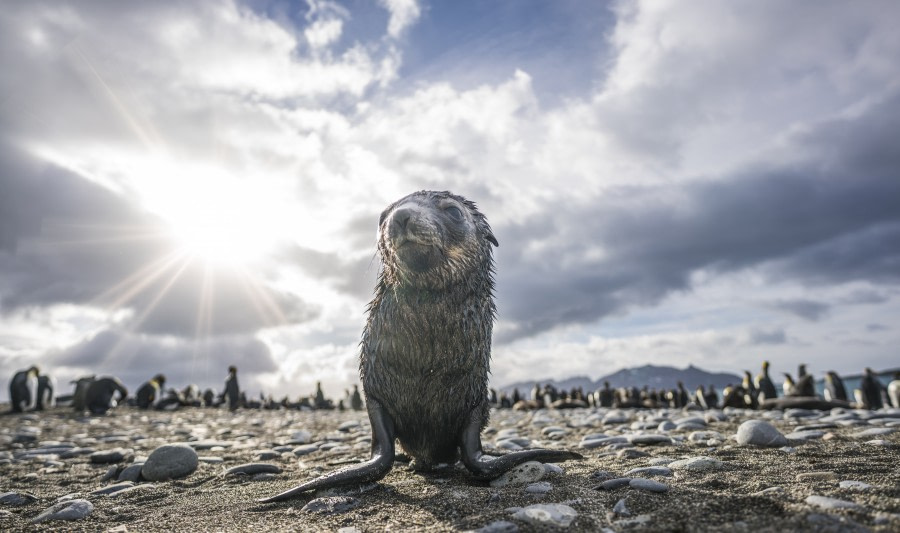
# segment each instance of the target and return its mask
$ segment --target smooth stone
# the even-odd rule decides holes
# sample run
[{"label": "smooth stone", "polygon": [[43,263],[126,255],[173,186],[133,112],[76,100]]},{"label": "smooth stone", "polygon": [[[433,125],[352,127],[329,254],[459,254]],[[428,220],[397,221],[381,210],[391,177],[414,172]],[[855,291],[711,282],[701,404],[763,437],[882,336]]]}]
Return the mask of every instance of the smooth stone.
[{"label": "smooth stone", "polygon": [[343,423],[338,426],[338,431],[345,432],[350,432],[350,430],[360,428],[362,424],[358,421],[348,421]]},{"label": "smooth stone", "polygon": [[634,478],[629,483],[629,487],[650,492],[655,492],[659,493],[666,492],[670,489],[667,485],[653,480],[641,478]]},{"label": "smooth stone", "polygon": [[656,457],[648,460],[648,464],[652,466],[666,466],[675,461],[675,459],[670,457]]},{"label": "smooth stone", "polygon": [[672,439],[666,435],[652,434],[648,434],[646,435],[634,435],[629,437],[629,442],[634,445],[647,445],[670,444],[672,443]]},{"label": "smooth stone", "polygon": [[204,440],[200,441],[195,441],[187,443],[196,450],[209,450],[219,448],[231,448],[234,444],[233,442],[225,441]]},{"label": "smooth stone", "polygon": [[775,486],[773,487],[769,487],[760,491],[751,494],[751,496],[761,496],[775,494],[784,494],[784,488],[779,486]]},{"label": "smooth stone", "polygon": [[686,418],[677,419],[673,421],[679,428],[684,425],[693,424],[699,425],[705,427],[707,424],[704,418],[696,416],[684,417]]},{"label": "smooth stone", "polygon": [[281,466],[265,463],[248,463],[229,468],[223,472],[223,476],[238,475],[253,475],[263,473],[273,473],[277,474],[282,472]]},{"label": "smooth stone", "polygon": [[641,467],[632,469],[624,473],[624,476],[646,475],[655,476],[672,476],[672,471],[670,468],[661,466],[651,466],[649,467]]},{"label": "smooth stone", "polygon": [[137,482],[141,479],[141,474],[144,463],[135,463],[128,466],[121,471],[117,477],[117,481],[126,481]]},{"label": "smooth stone", "polygon": [[110,480],[116,477],[119,470],[117,466],[110,466],[101,478],[100,481],[103,482]]},{"label": "smooth stone", "polygon": [[0,494],[0,504],[12,506],[20,506],[29,504],[37,501],[37,497],[28,493],[6,492]]},{"label": "smooth stone", "polygon": [[738,444],[745,445],[780,447],[788,444],[787,440],[781,432],[772,425],[767,422],[759,420],[750,420],[741,424],[738,429],[736,437]]},{"label": "smooth stone", "polygon": [[665,420],[658,425],[656,429],[662,432],[666,432],[671,431],[677,428],[676,424],[669,420]]},{"label": "smooth stone", "polygon": [[294,448],[292,453],[296,456],[301,456],[309,454],[315,452],[319,451],[319,447],[314,444],[306,444]]},{"label": "smooth stone", "polygon": [[795,431],[790,433],[784,436],[789,440],[815,440],[820,439],[824,436],[826,432],[819,430],[807,430],[803,431]]},{"label": "smooth stone", "polygon": [[886,440],[882,439],[873,439],[875,440],[866,441],[865,444],[879,446],[889,446],[890,442]]},{"label": "smooth stone", "polygon": [[171,444],[158,447],[151,453],[142,467],[141,474],[144,479],[151,481],[161,481],[188,476],[196,470],[199,464],[198,455],[194,448],[186,444]]},{"label": "smooth stone", "polygon": [[513,441],[514,440],[509,439],[507,440],[503,440],[495,443],[496,448],[505,450],[510,451],[518,451],[523,449],[523,447]]},{"label": "smooth stone", "polygon": [[309,444],[312,440],[312,435],[309,431],[303,430],[294,431],[291,435],[291,444]]},{"label": "smooth stone", "polygon": [[868,429],[849,435],[854,438],[866,438],[876,436],[882,436],[892,434],[897,430],[894,428],[889,428],[885,427],[883,428],[872,428]]},{"label": "smooth stone", "polygon": [[615,490],[623,487],[629,485],[632,479],[633,478],[623,477],[621,478],[615,478],[607,480],[601,483],[595,488],[598,490]]},{"label": "smooth stone", "polygon": [[626,459],[632,459],[645,457],[649,457],[651,455],[649,453],[633,448],[623,448],[615,455],[619,458]]},{"label": "smooth stone", "polygon": [[523,485],[541,480],[545,473],[545,469],[542,463],[535,461],[530,461],[514,467],[490,482],[490,487],[499,488],[511,485]]},{"label": "smooth stone", "polygon": [[563,468],[555,464],[551,463],[544,463],[545,473],[550,474],[563,474],[564,472]]},{"label": "smooth stone", "polygon": [[552,488],[551,483],[544,481],[532,483],[525,487],[525,492],[531,494],[545,494],[549,492]]},{"label": "smooth stone", "polygon": [[316,498],[310,501],[301,509],[302,512],[324,514],[336,514],[346,512],[352,510],[360,504],[360,499],[348,496],[333,496],[329,497]]},{"label": "smooth stone", "polygon": [[95,490],[89,493],[89,495],[107,495],[111,494],[127,489],[134,487],[134,483],[129,481],[107,486],[100,489]]},{"label": "smooth stone", "polygon": [[91,514],[94,508],[92,503],[83,499],[74,499],[55,504],[41,513],[30,522],[35,523],[40,523],[45,521],[60,520],[76,520],[84,518]]},{"label": "smooth stone", "polygon": [[688,440],[692,442],[704,442],[712,439],[725,441],[725,436],[716,431],[693,431],[688,436]]},{"label": "smooth stone", "polygon": [[697,456],[690,458],[674,461],[668,465],[670,469],[675,470],[699,471],[714,470],[720,469],[725,465],[722,461],[706,456]]},{"label": "smooth stone", "polygon": [[517,525],[511,522],[503,520],[499,520],[486,525],[476,530],[475,533],[516,533],[520,530]]},{"label": "smooth stone", "polygon": [[833,472],[827,471],[821,471],[817,472],[811,472],[801,473],[796,475],[796,480],[801,482],[806,481],[829,481],[837,479],[837,475]]},{"label": "smooth stone", "polygon": [[577,516],[577,512],[570,506],[563,504],[537,504],[522,508],[513,514],[513,518],[519,519],[536,526],[554,526],[564,528],[568,527]]},{"label": "smooth stone", "polygon": [[631,514],[627,508],[625,499],[619,499],[612,509],[613,513],[619,516],[630,516]]},{"label": "smooth stone", "polygon": [[595,448],[613,444],[619,444],[628,443],[628,439],[626,437],[616,436],[608,437],[587,440],[583,440],[579,443],[579,447],[584,448]]},{"label": "smooth stone", "polygon": [[97,451],[90,454],[90,462],[96,464],[102,464],[117,463],[123,461],[129,455],[133,454],[132,450],[129,450],[121,448],[110,450]]},{"label": "smooth stone", "polygon": [[254,460],[259,461],[266,461],[275,459],[280,457],[280,453],[276,452],[273,450],[260,450],[255,453]]},{"label": "smooth stone", "polygon": [[863,482],[852,480],[847,480],[839,482],[839,488],[860,491],[865,491],[871,488],[871,485],[867,484]]},{"label": "smooth stone", "polygon": [[864,508],[860,505],[849,501],[817,495],[811,495],[806,498],[805,502],[809,505],[828,510],[840,510],[844,509],[849,510],[860,510]]},{"label": "smooth stone", "polygon": [[208,464],[219,464],[224,463],[224,459],[220,457],[212,456],[201,456],[197,459],[201,462]]}]

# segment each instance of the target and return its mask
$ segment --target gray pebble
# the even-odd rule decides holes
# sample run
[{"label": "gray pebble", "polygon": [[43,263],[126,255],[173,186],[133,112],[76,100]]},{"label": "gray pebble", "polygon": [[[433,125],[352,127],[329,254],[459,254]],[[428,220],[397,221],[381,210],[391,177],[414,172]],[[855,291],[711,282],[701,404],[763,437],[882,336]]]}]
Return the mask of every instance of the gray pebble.
[{"label": "gray pebble", "polygon": [[346,512],[352,510],[360,504],[360,499],[348,496],[333,496],[314,499],[307,503],[301,510],[302,512],[324,514],[334,514]]},{"label": "gray pebble", "polygon": [[817,495],[810,495],[805,500],[807,504],[813,506],[828,510],[839,510],[843,509],[852,510],[861,510],[863,507],[853,502]]},{"label": "gray pebble", "polygon": [[224,458],[213,456],[200,456],[198,458],[199,462],[210,464],[220,464],[224,462]]},{"label": "gray pebble", "polygon": [[20,506],[29,504],[37,501],[37,497],[28,493],[6,492],[0,494],[0,504],[12,506]]},{"label": "gray pebble", "polygon": [[615,490],[628,485],[631,482],[632,478],[625,477],[621,478],[616,478],[607,480],[601,483],[596,489],[601,490]]},{"label": "gray pebble", "polygon": [[117,481],[125,481],[138,482],[141,478],[141,474],[144,463],[135,463],[128,466],[121,471],[117,477]]},{"label": "gray pebble", "polygon": [[519,519],[536,526],[552,526],[564,528],[568,527],[577,516],[577,512],[572,507],[562,504],[537,504],[521,508],[513,514],[513,518]]},{"label": "gray pebble", "polygon": [[624,459],[633,459],[638,458],[647,457],[651,454],[634,448],[625,448],[616,453],[616,457]]},{"label": "gray pebble", "polygon": [[897,430],[894,428],[888,428],[872,428],[868,429],[849,435],[854,438],[866,438],[876,436],[882,436],[892,434]]},{"label": "gray pebble", "polygon": [[825,434],[825,432],[820,430],[807,430],[803,431],[795,431],[790,433],[784,436],[789,440],[814,440],[821,439]]},{"label": "gray pebble", "polygon": [[89,493],[91,495],[108,495],[124,490],[134,487],[134,482],[123,482],[112,485],[107,486],[100,489],[95,490]]},{"label": "gray pebble", "polygon": [[871,488],[871,485],[859,481],[851,480],[840,481],[839,486],[840,488],[858,491],[865,491]]},{"label": "gray pebble", "polygon": [[319,451],[319,447],[314,444],[305,444],[292,449],[295,456],[301,456],[308,454]]},{"label": "gray pebble", "polygon": [[229,468],[223,472],[223,476],[238,475],[253,475],[263,473],[281,473],[282,471],[281,467],[272,464],[262,463],[248,463]]},{"label": "gray pebble", "polygon": [[743,445],[749,445],[779,447],[784,446],[788,444],[787,440],[781,432],[773,426],[767,422],[759,420],[749,420],[740,425],[737,432],[737,443]]},{"label": "gray pebble", "polygon": [[185,444],[172,444],[158,447],[149,455],[140,472],[143,478],[152,481],[161,481],[188,476],[196,470],[199,464],[199,458],[194,448]]},{"label": "gray pebble", "polygon": [[532,483],[525,487],[525,492],[531,494],[545,494],[549,492],[552,488],[551,483],[544,481]]},{"label": "gray pebble", "polygon": [[641,467],[632,469],[624,473],[624,476],[648,475],[651,476],[672,476],[672,470],[669,468],[661,466],[652,466],[650,467]]},{"label": "gray pebble", "polygon": [[84,518],[91,514],[94,508],[93,504],[86,500],[80,499],[75,499],[55,504],[38,515],[30,522],[37,523],[54,520],[76,520]]},{"label": "gray pebble", "polygon": [[615,515],[622,516],[630,516],[631,514],[627,508],[625,499],[620,499],[614,506],[612,511]]},{"label": "gray pebble", "polygon": [[659,493],[666,492],[670,489],[667,485],[653,480],[640,478],[633,478],[629,483],[629,487],[650,492],[655,492]]},{"label": "gray pebble", "polygon": [[509,485],[523,485],[539,481],[544,476],[545,470],[543,463],[534,461],[530,461],[514,467],[490,482],[490,487],[499,488]]},{"label": "gray pebble", "polygon": [[289,444],[309,444],[312,440],[312,435],[309,431],[303,430],[299,430],[291,433],[291,438]]},{"label": "gray pebble", "polygon": [[257,461],[266,461],[275,459],[280,457],[280,453],[273,450],[258,450],[255,454],[254,459]]},{"label": "gray pebble", "polygon": [[97,451],[90,454],[90,461],[95,464],[104,464],[121,462],[126,459],[126,457],[134,455],[133,454],[132,450],[120,448],[109,450]]},{"label": "gray pebble", "polygon": [[675,470],[700,471],[715,470],[725,467],[723,462],[713,458],[705,456],[697,456],[672,462],[668,465],[670,469]]},{"label": "gray pebble", "polygon": [[545,474],[563,474],[564,472],[563,468],[555,464],[551,463],[544,463]]},{"label": "gray pebble", "polygon": [[629,442],[634,445],[648,445],[671,444],[673,439],[665,435],[655,434],[648,434],[646,435],[634,435],[629,437]]}]

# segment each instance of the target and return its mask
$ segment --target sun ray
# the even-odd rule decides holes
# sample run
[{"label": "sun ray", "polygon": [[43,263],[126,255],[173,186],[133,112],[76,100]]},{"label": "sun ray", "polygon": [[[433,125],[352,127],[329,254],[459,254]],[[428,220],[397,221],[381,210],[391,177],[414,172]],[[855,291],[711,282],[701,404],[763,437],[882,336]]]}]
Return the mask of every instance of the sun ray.
[{"label": "sun ray", "polygon": [[183,250],[174,250],[142,268],[131,275],[92,299],[90,303],[97,304],[112,298],[117,292],[123,292],[105,307],[109,310],[114,310],[122,306],[167,272],[179,259],[187,260],[189,255]]}]

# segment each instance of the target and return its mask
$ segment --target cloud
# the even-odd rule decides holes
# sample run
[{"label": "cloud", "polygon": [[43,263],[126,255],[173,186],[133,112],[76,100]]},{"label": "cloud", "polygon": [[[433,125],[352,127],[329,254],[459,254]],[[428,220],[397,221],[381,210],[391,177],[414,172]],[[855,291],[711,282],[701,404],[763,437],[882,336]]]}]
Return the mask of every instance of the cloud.
[{"label": "cloud", "polygon": [[389,11],[390,15],[388,26],[388,34],[395,39],[400,38],[406,29],[417,21],[420,17],[421,11],[417,0],[379,0],[379,4]]}]

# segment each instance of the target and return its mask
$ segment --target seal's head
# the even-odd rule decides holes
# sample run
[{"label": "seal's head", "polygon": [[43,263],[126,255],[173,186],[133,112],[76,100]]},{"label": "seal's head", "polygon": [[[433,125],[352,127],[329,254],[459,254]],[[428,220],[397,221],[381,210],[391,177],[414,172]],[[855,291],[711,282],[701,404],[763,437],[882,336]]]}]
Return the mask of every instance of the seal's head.
[{"label": "seal's head", "polygon": [[379,224],[378,247],[383,263],[383,282],[393,286],[407,285],[418,288],[441,288],[465,280],[473,272],[492,272],[492,246],[499,246],[484,215],[480,213],[474,203],[450,192],[420,191],[402,198],[388,207],[381,215]]}]

